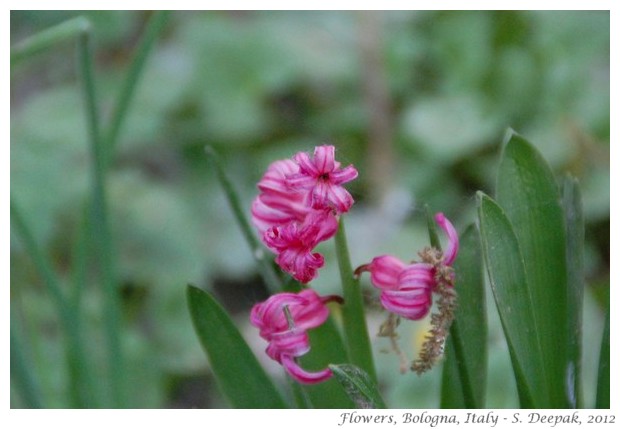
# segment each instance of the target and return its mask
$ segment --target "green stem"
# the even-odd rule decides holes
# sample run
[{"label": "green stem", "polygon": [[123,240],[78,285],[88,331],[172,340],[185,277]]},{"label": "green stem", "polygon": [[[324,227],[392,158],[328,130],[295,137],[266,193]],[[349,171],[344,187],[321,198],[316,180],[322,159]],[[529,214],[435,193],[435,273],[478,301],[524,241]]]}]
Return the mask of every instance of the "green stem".
[{"label": "green stem", "polygon": [[353,275],[347,243],[343,217],[339,222],[339,227],[335,239],[336,251],[345,302],[342,308],[347,349],[350,363],[354,364],[365,371],[376,384],[377,381],[372,352],[366,323],[363,303],[363,299],[359,282]]},{"label": "green stem", "polygon": [[149,21],[139,44],[118,98],[105,138],[105,166],[109,165],[117,143],[121,128],[126,118],[138,81],[142,74],[146,60],[158,36],[166,23],[169,11],[156,11]]},{"label": "green stem", "polygon": [[92,173],[92,191],[93,239],[101,273],[105,300],[104,319],[106,335],[108,344],[110,380],[113,406],[119,407],[125,404],[123,383],[125,379],[124,362],[120,338],[120,306],[112,256],[112,245],[107,216],[107,207],[105,185],[105,163],[103,146],[99,126],[99,117],[97,108],[90,42],[88,34],[84,34],[79,39],[78,45],[79,67],[81,73],[85,106],[86,106],[87,126],[91,148],[91,156],[93,164]]},{"label": "green stem", "polygon": [[283,283],[272,265],[271,260],[266,257],[265,248],[256,237],[253,229],[246,216],[238,194],[226,173],[222,162],[218,154],[212,147],[208,146],[205,150],[207,154],[211,159],[215,168],[216,175],[223,189],[234,216],[251,251],[254,258],[258,264],[259,271],[267,287],[271,293],[276,293],[281,291],[283,287]]},{"label": "green stem", "polygon": [[11,48],[10,59],[11,67],[25,59],[41,52],[58,43],[74,38],[79,35],[89,32],[91,27],[89,20],[81,16],[69,20],[36,34],[16,44]]}]

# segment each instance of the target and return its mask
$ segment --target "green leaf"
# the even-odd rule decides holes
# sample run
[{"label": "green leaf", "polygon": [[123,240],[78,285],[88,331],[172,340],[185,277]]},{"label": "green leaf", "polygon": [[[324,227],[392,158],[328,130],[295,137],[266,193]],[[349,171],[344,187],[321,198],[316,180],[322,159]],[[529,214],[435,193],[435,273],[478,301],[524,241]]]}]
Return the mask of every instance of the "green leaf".
[{"label": "green leaf", "polygon": [[581,374],[582,362],[582,340],[583,306],[585,281],[584,272],[584,238],[585,234],[582,199],[579,185],[576,179],[572,177],[566,177],[564,181],[562,200],[566,225],[566,258],[568,287],[567,291],[568,337],[568,348],[567,352],[569,369],[568,375],[574,378],[568,380],[569,386],[568,392],[571,404],[579,408],[583,406]]},{"label": "green leaf", "polygon": [[522,137],[510,131],[507,136],[499,168],[496,195],[497,202],[501,206],[515,233],[521,253],[525,275],[531,296],[533,317],[540,341],[544,374],[549,395],[543,404],[545,408],[568,408],[576,405],[569,397],[567,379],[571,378],[568,363],[568,329],[566,249],[565,223],[558,188],[551,170],[545,161],[532,145]]},{"label": "green leaf", "polygon": [[508,345],[522,408],[547,408],[548,399],[547,384],[544,376],[542,353],[536,324],[533,313],[534,299],[527,280],[522,256],[518,241],[510,222],[500,207],[489,197],[480,192],[476,195],[478,199],[478,212],[482,247],[491,286],[503,329]]},{"label": "green leaf", "polygon": [[483,264],[478,231],[475,225],[470,225],[461,236],[459,253],[453,265],[455,270],[456,280],[455,288],[458,294],[458,306],[455,319],[451,328],[447,344],[442,380],[441,403],[441,408],[484,408],[485,398],[487,367],[487,327],[483,272],[482,268]]},{"label": "green leaf", "polygon": [[596,409],[610,409],[610,325],[610,314],[608,310],[605,322],[604,331],[601,344],[598,370],[596,400]]},{"label": "green leaf", "polygon": [[387,408],[378,390],[376,385],[371,379],[367,373],[354,365],[348,364],[340,365],[329,365],[336,378],[341,384],[348,395],[354,402],[358,408],[363,408],[367,409],[372,408]]},{"label": "green leaf", "polygon": [[188,303],[194,327],[202,345],[208,356],[212,368],[220,388],[235,408],[283,408],[287,407],[278,391],[261,366],[245,341],[225,311],[210,293],[189,285],[187,291]]}]

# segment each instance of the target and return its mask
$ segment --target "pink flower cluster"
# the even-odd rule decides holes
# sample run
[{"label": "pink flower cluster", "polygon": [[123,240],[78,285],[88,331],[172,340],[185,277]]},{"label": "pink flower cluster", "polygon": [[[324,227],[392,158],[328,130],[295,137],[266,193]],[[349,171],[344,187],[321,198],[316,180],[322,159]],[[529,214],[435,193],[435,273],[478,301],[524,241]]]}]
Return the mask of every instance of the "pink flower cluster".
[{"label": "pink flower cluster", "polygon": [[[407,264],[392,255],[382,255],[374,258],[369,264],[361,266],[356,271],[356,275],[367,270],[371,275],[371,283],[381,291],[380,300],[384,308],[391,312],[411,320],[420,320],[427,315],[432,305],[432,293],[436,284],[436,266],[427,262],[423,262]],[[459,246],[458,235],[452,224],[441,212],[434,217],[436,221],[446,234],[448,238],[448,246],[443,255],[442,265],[451,266],[456,257]]]},{"label": "pink flower cluster", "polygon": [[299,366],[295,359],[309,352],[310,348],[307,330],[320,326],[329,317],[329,311],[326,305],[327,302],[334,301],[342,303],[342,298],[333,295],[320,298],[313,289],[306,289],[297,294],[291,293],[280,293],[272,296],[264,302],[255,305],[252,309],[250,317],[251,323],[260,330],[260,336],[269,342],[266,352],[268,356],[280,363],[293,378],[301,383],[310,384],[319,383],[331,377],[332,371],[328,368],[315,372],[308,372]]},{"label": "pink flower cluster", "polygon": [[312,159],[307,153],[301,152],[294,155],[293,159],[279,160],[271,164],[258,184],[259,194],[252,203],[252,220],[259,232],[265,245],[277,255],[276,262],[281,268],[302,283],[308,283],[318,275],[318,269],[324,265],[323,255],[312,252],[318,244],[334,236],[338,227],[337,216],[348,211],[353,203],[353,198],[342,185],[356,178],[359,172],[351,165],[340,169],[340,163],[335,160],[335,147],[330,145],[316,146]]}]

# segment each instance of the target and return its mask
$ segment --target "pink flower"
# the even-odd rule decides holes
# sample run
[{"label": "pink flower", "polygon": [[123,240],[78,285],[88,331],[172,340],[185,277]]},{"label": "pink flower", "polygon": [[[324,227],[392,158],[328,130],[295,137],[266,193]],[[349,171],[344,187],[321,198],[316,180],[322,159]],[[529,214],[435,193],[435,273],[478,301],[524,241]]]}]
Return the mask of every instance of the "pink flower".
[{"label": "pink flower", "polygon": [[333,301],[342,303],[342,299],[334,295],[319,297],[313,289],[305,289],[297,294],[293,293],[280,293],[272,296],[264,302],[256,304],[251,310],[250,319],[252,325],[259,328],[260,336],[269,342],[266,352],[271,358],[282,364],[288,373],[299,382],[307,384],[319,383],[331,377],[332,371],[328,368],[315,372],[308,372],[299,366],[296,359],[310,351],[310,345],[307,330],[317,327],[324,323],[329,315],[326,303]]},{"label": "pink flower", "polygon": [[[420,320],[428,314],[432,305],[432,294],[437,282],[436,277],[436,267],[428,262],[407,264],[392,256],[385,255],[374,258],[369,264],[359,267],[356,271],[357,276],[366,270],[371,273],[371,283],[381,291],[380,300],[384,308],[391,312],[411,320]],[[441,212],[434,217],[436,221],[448,236],[449,243],[440,264],[451,265],[456,257],[459,245],[458,240],[458,234],[450,222]]]},{"label": "pink flower", "polygon": [[280,227],[272,227],[264,233],[263,240],[268,247],[277,253],[276,262],[281,268],[302,283],[306,283],[317,277],[317,270],[323,266],[324,260],[320,253],[311,253],[317,244],[330,238],[336,233],[338,226],[335,216],[330,211],[312,211],[306,217],[303,223],[292,222]]},{"label": "pink flower", "polygon": [[272,163],[257,185],[261,193],[253,200],[251,211],[253,223],[260,233],[264,243],[277,254],[276,263],[300,282],[306,283],[317,277],[319,268],[324,264],[323,256],[312,251],[319,243],[332,237],[338,231],[337,215],[348,210],[353,202],[351,195],[340,185],[357,177],[357,172],[351,165],[343,170],[334,158],[334,146],[320,146],[315,149],[314,159],[310,160],[307,154],[299,153],[291,160],[280,160]]},{"label": "pink flower", "polygon": [[328,207],[335,209],[340,214],[348,211],[354,202],[352,196],[341,185],[356,178],[358,174],[357,170],[351,165],[341,170],[339,162],[335,161],[335,147],[330,145],[323,145],[315,148],[313,160],[304,152],[297,153],[293,158],[299,166],[299,172],[287,176],[289,186],[293,189],[308,192],[309,202],[312,207],[322,209]]}]

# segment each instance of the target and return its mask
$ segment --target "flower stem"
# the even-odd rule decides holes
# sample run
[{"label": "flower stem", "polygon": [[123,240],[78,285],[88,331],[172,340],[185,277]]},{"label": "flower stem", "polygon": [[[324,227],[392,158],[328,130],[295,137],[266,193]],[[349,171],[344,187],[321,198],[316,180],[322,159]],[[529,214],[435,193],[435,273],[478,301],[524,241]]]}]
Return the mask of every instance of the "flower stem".
[{"label": "flower stem", "polygon": [[342,217],[339,222],[339,227],[335,237],[336,251],[345,302],[342,308],[347,349],[350,363],[354,364],[362,369],[376,382],[376,375],[365,316],[363,303],[363,299],[359,282],[353,275],[346,238],[346,233]]},{"label": "flower stem", "polygon": [[218,179],[223,189],[232,211],[235,218],[258,266],[260,273],[267,287],[271,293],[281,292],[283,288],[283,282],[275,270],[270,259],[265,256],[265,251],[264,247],[255,236],[253,229],[245,214],[245,212],[240,201],[239,195],[226,173],[222,161],[213,147],[207,146],[204,151],[212,161]]}]

